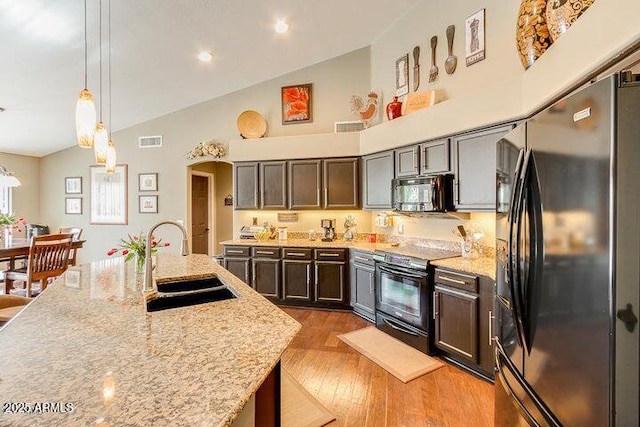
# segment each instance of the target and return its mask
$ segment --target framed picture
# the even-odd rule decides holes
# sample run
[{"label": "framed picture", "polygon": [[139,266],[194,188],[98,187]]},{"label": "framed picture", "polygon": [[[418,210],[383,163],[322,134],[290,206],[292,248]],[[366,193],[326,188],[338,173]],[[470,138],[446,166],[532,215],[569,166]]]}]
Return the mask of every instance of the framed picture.
[{"label": "framed picture", "polygon": [[127,224],[127,190],[128,184],[127,165],[117,165],[114,173],[107,173],[104,166],[94,166],[90,166],[91,188],[91,215],[90,224],[120,225]]},{"label": "framed picture", "polygon": [[465,20],[465,43],[466,67],[485,59],[485,9],[482,9],[473,14]]},{"label": "framed picture", "polygon": [[407,94],[409,90],[409,57],[407,53],[396,60],[395,72],[396,92],[395,96],[401,96]]},{"label": "framed picture", "polygon": [[139,198],[139,213],[158,213],[158,195],[140,195]]},{"label": "framed picture", "polygon": [[158,173],[142,173],[138,175],[138,191],[158,191]]},{"label": "framed picture", "polygon": [[308,123],[312,122],[312,83],[281,87],[282,124]]},{"label": "framed picture", "polygon": [[82,198],[78,197],[69,197],[65,198],[65,214],[82,214]]},{"label": "framed picture", "polygon": [[65,180],[65,194],[82,194],[82,177],[66,177]]}]

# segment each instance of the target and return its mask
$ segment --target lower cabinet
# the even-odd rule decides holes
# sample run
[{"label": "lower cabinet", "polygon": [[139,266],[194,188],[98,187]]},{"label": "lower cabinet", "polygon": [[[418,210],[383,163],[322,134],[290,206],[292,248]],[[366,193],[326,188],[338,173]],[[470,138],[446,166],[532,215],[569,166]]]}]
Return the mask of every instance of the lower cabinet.
[{"label": "lower cabinet", "polygon": [[312,261],[308,260],[292,260],[284,259],[282,263],[283,278],[282,282],[283,292],[282,298],[286,301],[302,301],[309,302],[312,300],[311,293],[311,273]]},{"label": "lower cabinet", "polygon": [[494,290],[494,281],[484,276],[477,276],[448,269],[436,268],[435,272],[433,301],[434,333],[434,344],[448,357],[485,377],[493,378],[493,343],[491,330],[492,326],[492,309]]},{"label": "lower cabinet", "polygon": [[250,285],[251,257],[250,247],[246,246],[225,246],[223,253],[223,267],[240,279]]},{"label": "lower cabinet", "polygon": [[355,313],[375,323],[375,263],[370,252],[350,251],[350,299],[351,305]]},{"label": "lower cabinet", "polygon": [[315,300],[316,302],[345,304],[345,293],[346,288],[345,283],[345,270],[346,262],[315,261]]}]

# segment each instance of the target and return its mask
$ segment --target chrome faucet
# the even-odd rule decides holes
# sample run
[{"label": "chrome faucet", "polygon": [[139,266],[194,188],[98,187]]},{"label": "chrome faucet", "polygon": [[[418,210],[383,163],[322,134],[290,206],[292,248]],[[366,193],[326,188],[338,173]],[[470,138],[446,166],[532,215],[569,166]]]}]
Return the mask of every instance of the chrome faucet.
[{"label": "chrome faucet", "polygon": [[142,291],[147,291],[152,290],[152,271],[151,252],[152,248],[151,243],[151,237],[154,231],[160,226],[166,224],[174,225],[180,229],[183,235],[183,237],[180,248],[180,251],[183,256],[189,255],[188,244],[188,239],[187,232],[183,225],[175,221],[161,221],[151,226],[147,234],[147,241],[145,247],[145,261],[144,268],[143,287]]}]

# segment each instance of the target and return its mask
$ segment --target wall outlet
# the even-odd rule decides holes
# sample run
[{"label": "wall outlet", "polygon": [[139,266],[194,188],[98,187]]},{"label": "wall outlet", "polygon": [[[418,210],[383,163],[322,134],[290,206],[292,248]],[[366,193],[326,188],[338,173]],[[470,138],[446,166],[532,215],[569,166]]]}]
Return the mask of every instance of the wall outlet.
[{"label": "wall outlet", "polygon": [[404,234],[404,225],[403,223],[399,223],[398,226],[398,233],[400,234]]}]

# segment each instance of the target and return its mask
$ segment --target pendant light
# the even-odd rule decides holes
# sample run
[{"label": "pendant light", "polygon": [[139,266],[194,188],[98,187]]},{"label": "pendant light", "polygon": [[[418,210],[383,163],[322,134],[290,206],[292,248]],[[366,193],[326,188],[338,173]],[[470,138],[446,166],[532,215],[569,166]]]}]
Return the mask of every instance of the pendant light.
[{"label": "pendant light", "polygon": [[95,106],[91,92],[87,88],[87,4],[86,0],[84,2],[84,63],[85,67],[84,72],[84,88],[80,93],[76,107],[76,128],[78,145],[83,148],[91,148],[93,145],[93,140],[96,123],[96,111]]},{"label": "pendant light", "polygon": [[109,137],[107,129],[102,120],[103,112],[103,98],[102,75],[102,0],[99,0],[99,7],[100,8],[99,15],[99,53],[100,57],[99,76],[100,104],[100,121],[95,125],[94,142],[95,162],[99,165],[105,165],[106,161],[108,144]]},{"label": "pendant light", "polygon": [[[109,118],[111,129],[113,129],[112,114],[112,98],[111,67],[111,0],[108,0],[108,9],[109,13],[108,28],[108,44],[109,48],[108,53],[108,63],[109,85]],[[116,149],[113,140],[109,137],[108,143],[105,168],[107,173],[114,173],[116,166]]]}]

